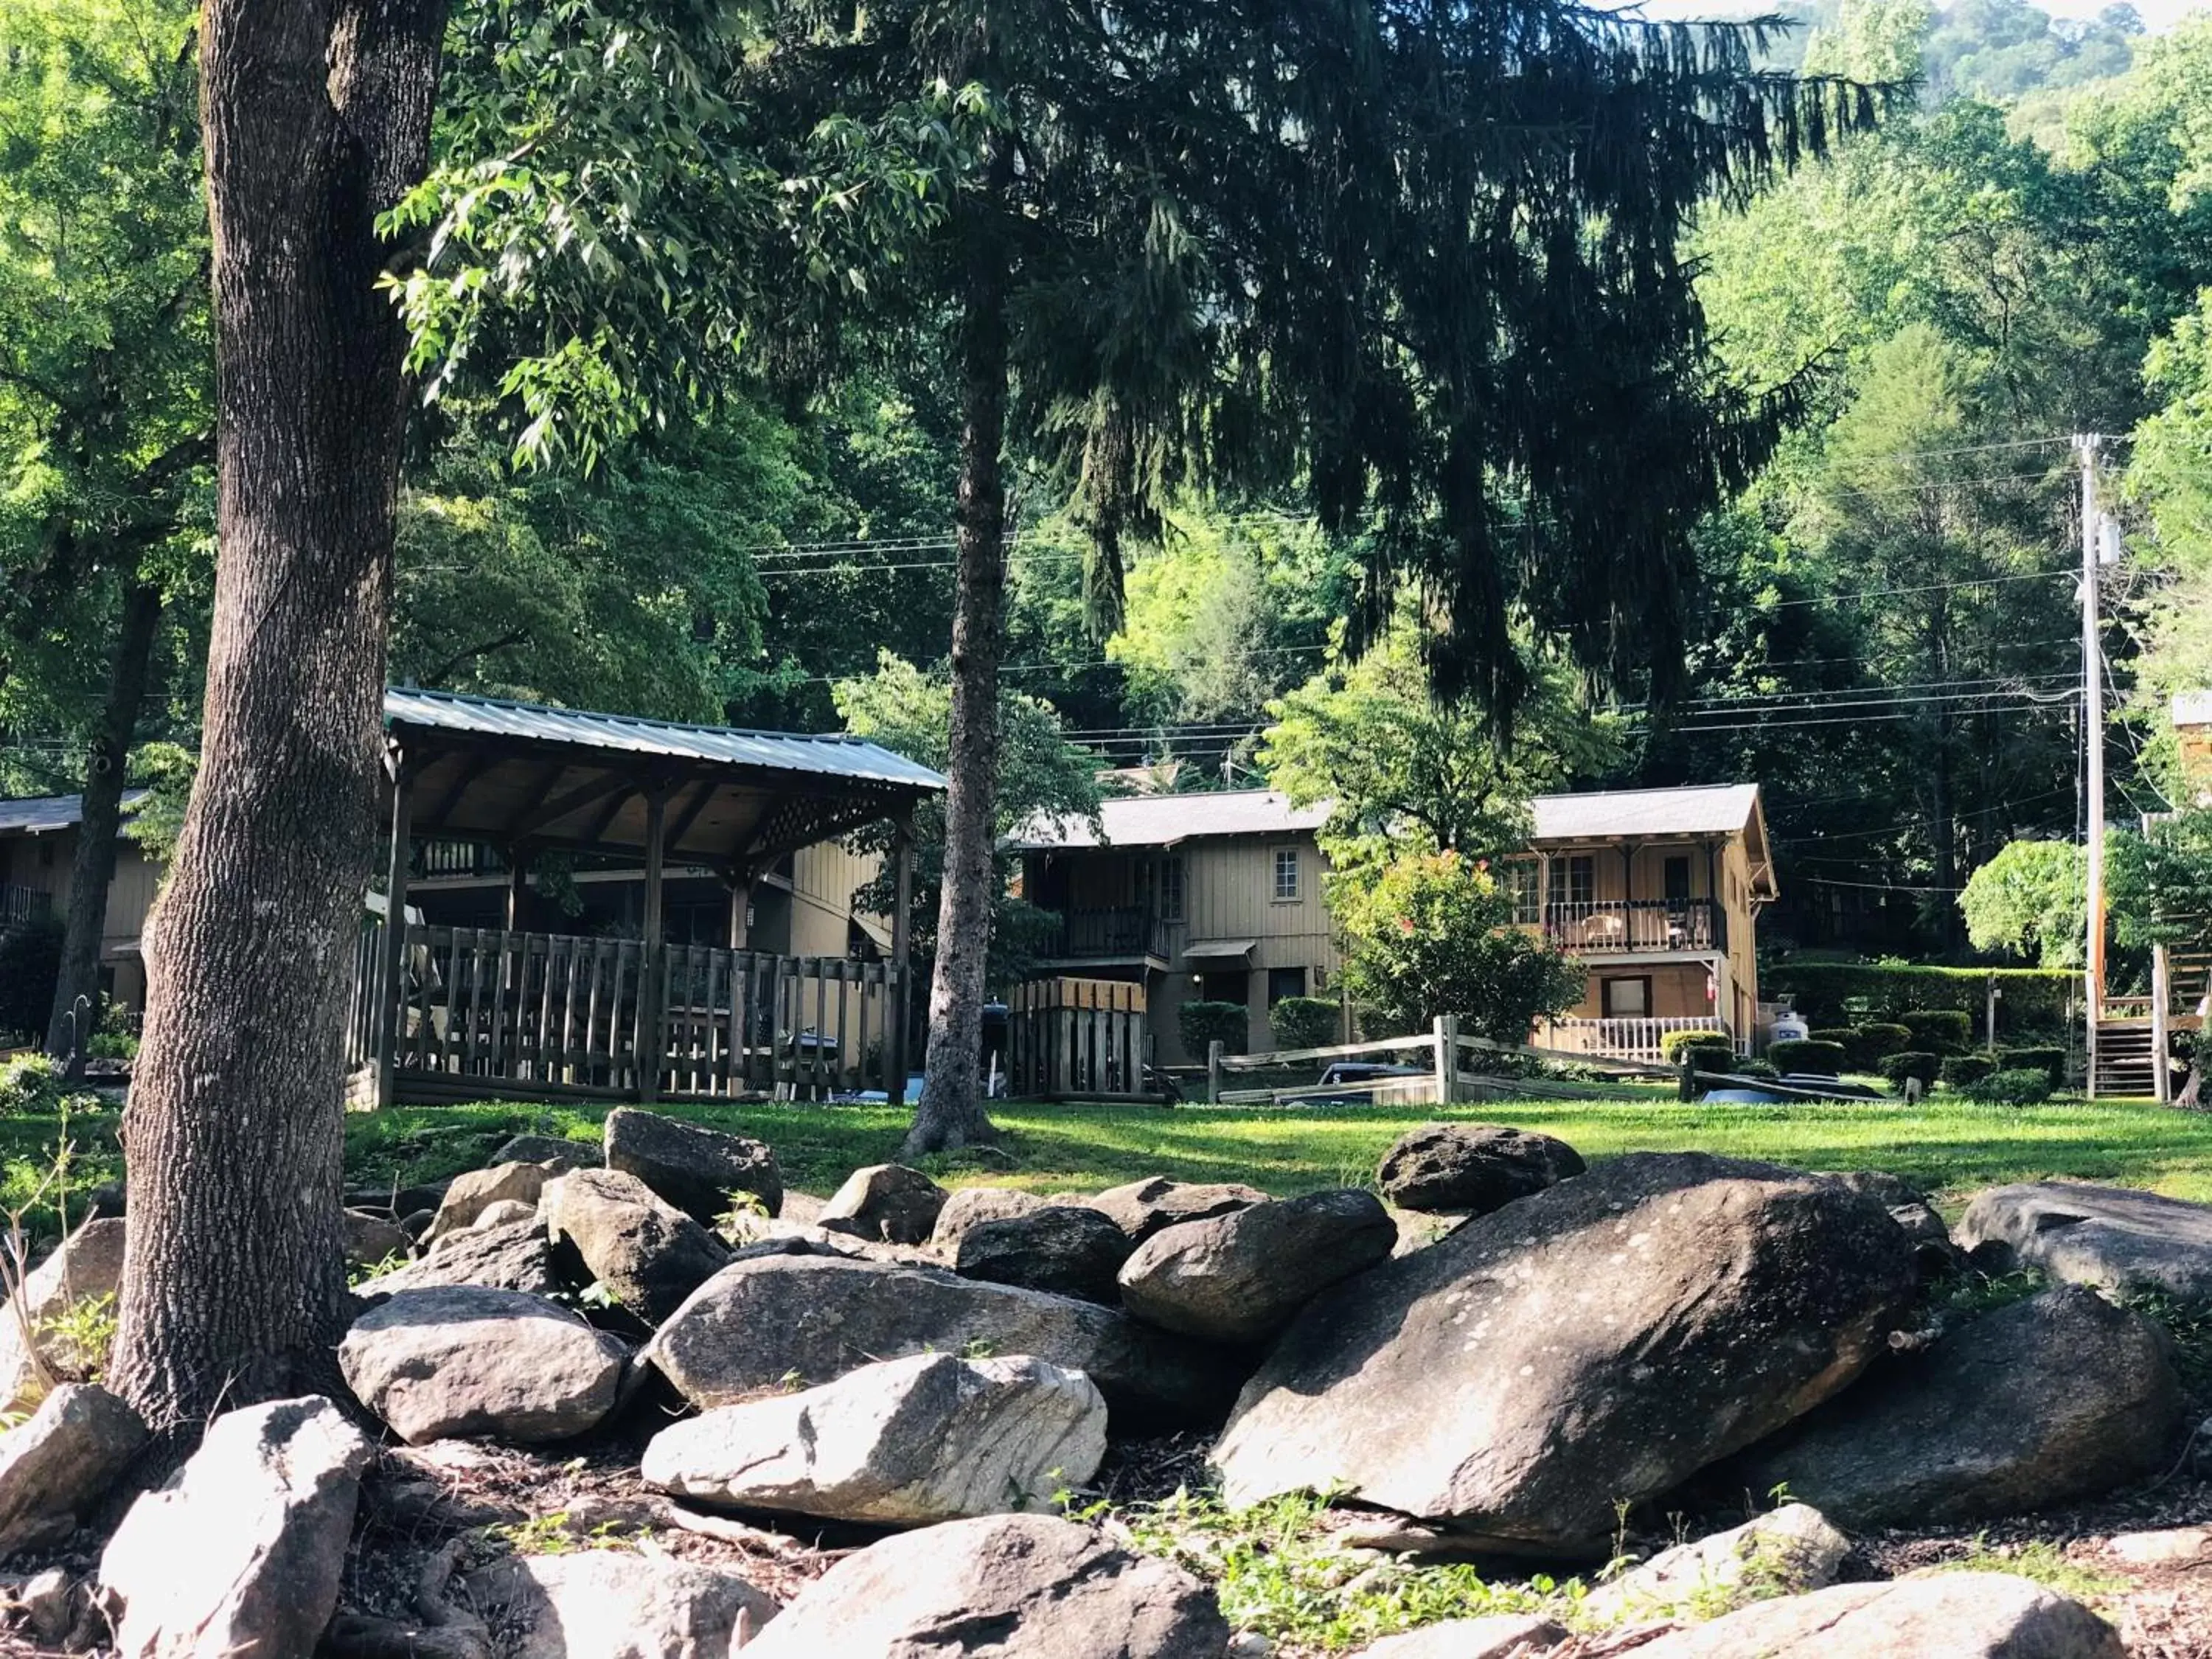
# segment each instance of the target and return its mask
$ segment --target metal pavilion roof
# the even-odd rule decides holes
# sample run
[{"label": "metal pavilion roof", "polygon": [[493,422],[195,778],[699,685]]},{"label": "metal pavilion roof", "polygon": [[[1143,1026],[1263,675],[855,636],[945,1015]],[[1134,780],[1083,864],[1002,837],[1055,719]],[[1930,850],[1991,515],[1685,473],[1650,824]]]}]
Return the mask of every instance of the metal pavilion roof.
[{"label": "metal pavilion roof", "polygon": [[684,724],[602,712],[578,710],[438,690],[404,688],[386,690],[384,707],[386,728],[417,727],[453,733],[620,751],[633,754],[929,790],[946,787],[943,775],[864,739],[842,734],[805,734]]}]

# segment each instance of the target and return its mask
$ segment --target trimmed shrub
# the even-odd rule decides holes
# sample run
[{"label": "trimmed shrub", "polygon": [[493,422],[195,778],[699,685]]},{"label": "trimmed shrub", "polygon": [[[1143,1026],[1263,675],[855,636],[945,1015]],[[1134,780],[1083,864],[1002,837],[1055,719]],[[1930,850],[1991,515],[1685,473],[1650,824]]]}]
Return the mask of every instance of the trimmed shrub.
[{"label": "trimmed shrub", "polygon": [[33,1042],[43,1041],[58,985],[64,928],[58,920],[47,918],[0,933],[0,1047],[7,1046],[9,1035]]},{"label": "trimmed shrub", "polygon": [[2021,1067],[1997,1071],[1969,1086],[1965,1091],[1970,1098],[1982,1103],[2021,1106],[2039,1103],[2048,1099],[2052,1089],[2047,1073],[2038,1067]]},{"label": "trimmed shrub", "polygon": [[1730,1069],[1737,1075],[1765,1080],[1775,1080],[1780,1073],[1776,1066],[1765,1060],[1754,1059],[1740,1059],[1735,1060]]},{"label": "trimmed shrub", "polygon": [[1671,1066],[1680,1064],[1682,1048],[1686,1047],[1731,1048],[1731,1044],[1724,1033],[1717,1030],[1686,1030],[1666,1034],[1662,1039],[1662,1052],[1665,1061]]},{"label": "trimmed shrub", "polygon": [[1736,1069],[1737,1059],[1733,1048],[1725,1039],[1683,1045],[1675,1050],[1673,1062],[1679,1066],[1686,1059],[1693,1070],[1710,1073],[1731,1073]]},{"label": "trimmed shrub", "polygon": [[1809,1039],[1785,1039],[1769,1045],[1768,1058],[1782,1074],[1800,1073],[1831,1077],[1839,1075],[1845,1060],[1844,1048],[1838,1042]]},{"label": "trimmed shrub", "polygon": [[1920,1048],[1942,1054],[1954,1054],[1965,1051],[1972,1039],[1972,1017],[1964,1011],[1941,1009],[1912,1010],[1900,1016],[1899,1022],[1909,1030]]},{"label": "trimmed shrub", "polygon": [[1271,1030],[1279,1048],[1298,1049],[1322,1047],[1334,1042],[1340,1035],[1341,1012],[1339,1002],[1329,999],[1300,996],[1280,998],[1268,1013]]},{"label": "trimmed shrub", "polygon": [[1942,967],[1888,963],[1784,962],[1761,967],[1760,994],[1771,998],[1788,996],[1808,1024],[1838,1024],[1869,1009],[1893,1014],[1909,1010],[1952,1009],[1976,1016],[1983,1010],[1992,975],[2002,994],[2001,1022],[2013,1029],[2063,1030],[2069,998],[2081,986],[2080,970]]},{"label": "trimmed shrub", "polygon": [[[2045,1072],[2053,1090],[2064,1087],[2069,1052],[2064,1047],[2001,1047],[1997,1053],[2002,1070],[2038,1068]],[[2194,1032],[2176,1032],[2175,1036],[2195,1036]]]},{"label": "trimmed shrub", "polygon": [[1905,1051],[1912,1046],[1912,1033],[1907,1026],[1896,1023],[1875,1021],[1863,1024],[1857,1027],[1866,1069],[1878,1069],[1880,1062],[1890,1055]]},{"label": "trimmed shrub", "polygon": [[1177,1014],[1179,1033],[1185,1054],[1195,1060],[1204,1060],[1212,1041],[1220,1040],[1228,1052],[1241,1053],[1248,1047],[1249,1012],[1245,1004],[1195,1000],[1182,1003]]},{"label": "trimmed shrub", "polygon": [[1951,1054],[1943,1058],[1939,1069],[1939,1079],[1947,1086],[1963,1087],[1978,1083],[1998,1069],[1996,1061],[1988,1054]]},{"label": "trimmed shrub", "polygon": [[1863,1070],[1866,1061],[1862,1045],[1862,1032],[1856,1025],[1812,1029],[1808,1033],[1808,1040],[1834,1043],[1843,1051],[1844,1066],[1852,1070]]},{"label": "trimmed shrub", "polygon": [[1881,1074],[1892,1083],[1901,1088],[1908,1079],[1917,1079],[1924,1088],[1931,1086],[1937,1081],[1943,1056],[1933,1053],[1917,1051],[1905,1051],[1885,1058],[1881,1066]]}]

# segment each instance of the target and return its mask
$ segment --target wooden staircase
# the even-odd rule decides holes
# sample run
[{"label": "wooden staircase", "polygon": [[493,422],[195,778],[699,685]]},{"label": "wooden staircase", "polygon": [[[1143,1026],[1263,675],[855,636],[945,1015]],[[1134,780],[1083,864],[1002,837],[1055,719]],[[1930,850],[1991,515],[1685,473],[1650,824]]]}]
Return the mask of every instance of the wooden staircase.
[{"label": "wooden staircase", "polygon": [[2197,1013],[2212,986],[2212,950],[2161,950],[2154,974],[2154,997],[2109,1000],[2106,1014],[2097,1021],[2093,1093],[2098,1097],[2159,1097],[2157,996],[2164,995],[2164,1024],[2170,1042],[2172,1031],[2197,1029],[2207,1022]]},{"label": "wooden staircase", "polygon": [[2154,1030],[2150,1018],[2102,1019],[2098,1024],[2094,1093],[2099,1097],[2151,1097],[2156,1090]]}]

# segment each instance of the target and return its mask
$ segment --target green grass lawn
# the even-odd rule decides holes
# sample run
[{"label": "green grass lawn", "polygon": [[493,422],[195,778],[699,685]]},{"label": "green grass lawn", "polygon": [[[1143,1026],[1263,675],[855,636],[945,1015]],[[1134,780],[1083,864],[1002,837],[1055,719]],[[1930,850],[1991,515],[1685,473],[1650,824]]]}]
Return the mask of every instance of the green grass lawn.
[{"label": "green grass lawn", "polygon": [[[932,1172],[954,1184],[988,1181],[1041,1192],[1089,1190],[1157,1173],[1188,1181],[1239,1180],[1281,1194],[1370,1181],[1382,1152],[1405,1130],[1442,1116],[1510,1123],[1559,1136],[1591,1158],[1638,1151],[1701,1150],[1823,1170],[1877,1168],[1900,1173],[1954,1202],[1979,1186],[2057,1176],[2144,1187],[2172,1195],[2212,1202],[2212,1118],[2142,1103],[2057,1103],[2025,1109],[1981,1106],[1936,1098],[1913,1108],[1887,1103],[1771,1106],[1682,1104],[1654,1093],[1642,1097],[1455,1108],[1364,1107],[1316,1109],[1010,1103],[992,1113],[1005,1135],[1003,1152],[934,1161]],[[594,1139],[600,1114],[592,1109],[502,1104],[395,1110],[349,1120],[349,1170],[354,1180],[423,1180],[474,1166],[507,1134],[524,1127]],[[773,1145],[794,1188],[825,1193],[854,1166],[894,1157],[906,1115],[885,1107],[780,1105],[665,1107],[672,1114],[756,1136]]]}]

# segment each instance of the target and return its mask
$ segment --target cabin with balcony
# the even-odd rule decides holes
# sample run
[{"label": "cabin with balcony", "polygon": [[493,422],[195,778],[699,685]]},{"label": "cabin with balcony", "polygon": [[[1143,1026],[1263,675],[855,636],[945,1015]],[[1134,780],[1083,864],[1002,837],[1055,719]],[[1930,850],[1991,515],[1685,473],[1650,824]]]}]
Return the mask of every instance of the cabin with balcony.
[{"label": "cabin with balcony", "polygon": [[[0,937],[17,929],[59,926],[68,909],[82,811],[81,796],[70,794],[0,800]],[[140,934],[161,879],[161,866],[146,856],[127,834],[127,819],[106,900],[99,956],[100,989],[121,1006],[133,1011],[143,1006],[144,985]],[[126,811],[143,798],[144,791],[133,789],[124,795]]]},{"label": "cabin with balcony", "polygon": [[[1322,888],[1330,868],[1315,838],[1329,806],[1294,807],[1276,791],[1243,791],[1112,799],[1103,804],[1100,829],[1076,820],[1033,823],[1015,836],[1022,895],[1055,919],[1036,972],[1081,981],[1127,981],[1141,987],[1151,1063],[1175,1066],[1204,1060],[1182,1049],[1176,1011],[1191,999],[1243,1004],[1251,1051],[1273,1048],[1267,1012],[1283,996],[1332,994],[1343,959]],[[1577,1052],[1658,1060],[1665,1035],[1679,1029],[1722,1029],[1747,1049],[1757,1005],[1754,917],[1777,890],[1757,786],[1742,785],[1549,795],[1530,802],[1535,832],[1528,853],[1503,862],[1519,921],[1586,964],[1588,992],[1579,1006],[1533,1034],[1538,1043]]]}]

